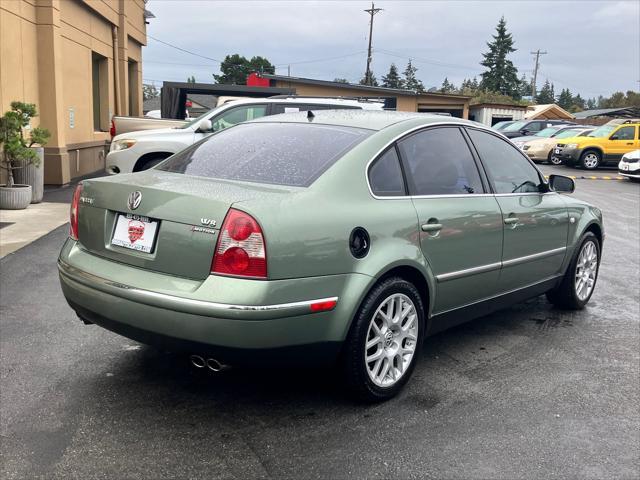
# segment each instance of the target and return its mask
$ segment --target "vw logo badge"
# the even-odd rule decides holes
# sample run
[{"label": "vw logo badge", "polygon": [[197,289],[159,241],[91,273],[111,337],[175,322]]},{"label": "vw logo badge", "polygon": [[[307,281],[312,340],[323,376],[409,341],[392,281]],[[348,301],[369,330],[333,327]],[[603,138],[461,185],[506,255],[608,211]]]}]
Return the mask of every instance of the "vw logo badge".
[{"label": "vw logo badge", "polygon": [[139,191],[134,191],[128,196],[128,200],[127,202],[130,210],[134,210],[138,208],[141,202],[142,197],[142,193]]}]

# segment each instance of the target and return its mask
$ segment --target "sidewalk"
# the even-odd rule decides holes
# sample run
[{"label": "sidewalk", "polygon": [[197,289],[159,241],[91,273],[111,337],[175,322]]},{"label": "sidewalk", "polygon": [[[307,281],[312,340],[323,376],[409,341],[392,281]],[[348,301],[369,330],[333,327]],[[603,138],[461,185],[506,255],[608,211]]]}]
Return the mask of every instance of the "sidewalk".
[{"label": "sidewalk", "polygon": [[42,203],[30,205],[26,210],[0,210],[0,259],[27,245],[58,227],[68,222],[69,218],[69,205],[73,190],[73,185],[64,187],[58,187],[46,188]]}]

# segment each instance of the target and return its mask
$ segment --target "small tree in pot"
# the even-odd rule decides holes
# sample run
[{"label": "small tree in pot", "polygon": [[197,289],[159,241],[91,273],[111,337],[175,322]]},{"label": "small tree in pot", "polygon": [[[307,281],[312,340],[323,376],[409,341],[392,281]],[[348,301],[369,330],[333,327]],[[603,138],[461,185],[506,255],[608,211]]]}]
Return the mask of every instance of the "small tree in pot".
[{"label": "small tree in pot", "polygon": [[12,102],[10,111],[6,112],[0,119],[0,144],[2,151],[0,166],[7,174],[7,184],[0,187],[0,208],[7,209],[25,209],[32,201],[32,185],[14,184],[14,171],[25,168],[30,165],[39,166],[41,161],[41,157],[35,149],[31,148],[34,144],[43,145],[47,142],[50,136],[48,130],[41,128],[33,128],[28,139],[24,135],[24,128],[28,126],[32,118],[38,115],[35,105],[21,102]]}]

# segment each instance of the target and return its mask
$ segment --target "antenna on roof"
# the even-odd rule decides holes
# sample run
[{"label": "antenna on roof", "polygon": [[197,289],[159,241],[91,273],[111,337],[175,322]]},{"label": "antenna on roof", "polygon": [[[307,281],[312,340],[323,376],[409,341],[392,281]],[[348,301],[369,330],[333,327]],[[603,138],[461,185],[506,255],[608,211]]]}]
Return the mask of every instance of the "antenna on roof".
[{"label": "antenna on roof", "polygon": [[312,122],[315,117],[314,113],[310,110],[308,110],[307,113],[307,119]]}]

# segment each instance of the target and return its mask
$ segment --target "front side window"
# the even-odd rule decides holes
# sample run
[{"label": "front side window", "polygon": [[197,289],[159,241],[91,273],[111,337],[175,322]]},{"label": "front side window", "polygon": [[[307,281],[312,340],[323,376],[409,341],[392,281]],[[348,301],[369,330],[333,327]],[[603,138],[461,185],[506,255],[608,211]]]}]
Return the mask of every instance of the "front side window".
[{"label": "front side window", "polygon": [[405,190],[402,173],[398,156],[395,147],[392,147],[374,162],[369,171],[369,181],[373,193],[378,196],[401,196],[406,194]]},{"label": "front side window", "polygon": [[401,140],[398,144],[404,165],[410,193],[414,195],[442,195],[483,193],[483,187],[477,167],[466,142],[459,128],[434,128],[419,132]]},{"label": "front side window", "polygon": [[235,125],[239,123],[259,118],[266,115],[266,105],[254,105],[250,106],[243,106],[231,109],[212,119],[212,125],[213,131],[218,131]]},{"label": "front side window", "polygon": [[281,123],[256,122],[238,125],[207,137],[203,140],[174,155],[158,166],[159,170],[218,179],[307,187],[349,150],[372,133],[372,130],[317,124]]},{"label": "front side window", "polygon": [[635,134],[635,126],[625,126],[627,127],[622,127],[617,130],[611,137],[612,140],[634,140]]},{"label": "front side window", "polygon": [[539,192],[541,180],[538,172],[520,152],[517,148],[501,138],[486,132],[473,129],[468,129],[469,134],[488,173],[493,181],[496,193],[502,194],[509,193],[518,193]]}]

